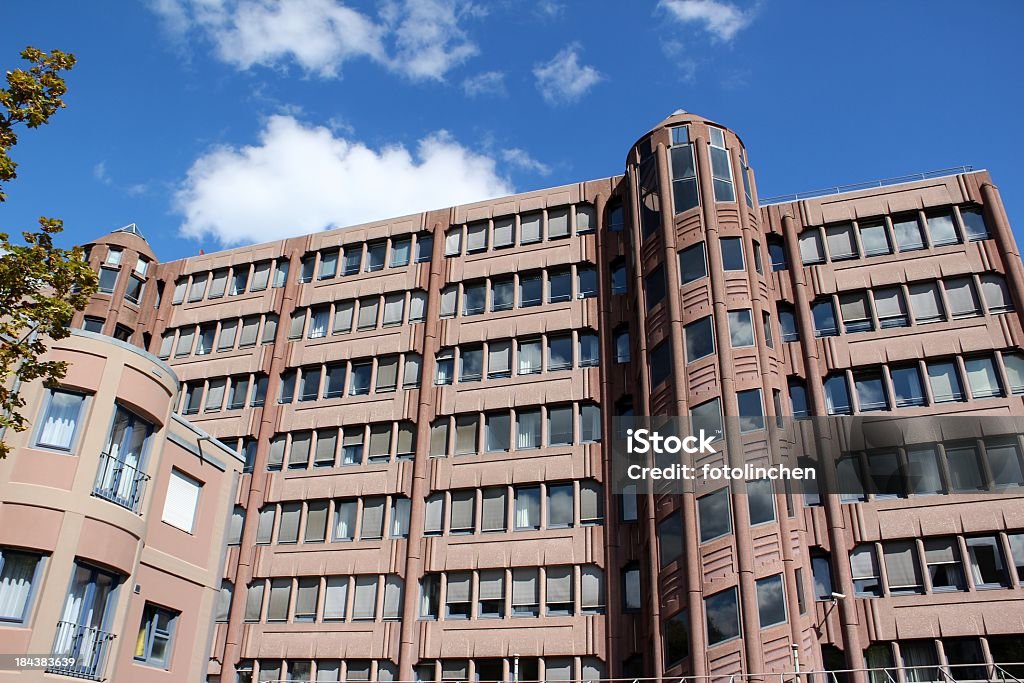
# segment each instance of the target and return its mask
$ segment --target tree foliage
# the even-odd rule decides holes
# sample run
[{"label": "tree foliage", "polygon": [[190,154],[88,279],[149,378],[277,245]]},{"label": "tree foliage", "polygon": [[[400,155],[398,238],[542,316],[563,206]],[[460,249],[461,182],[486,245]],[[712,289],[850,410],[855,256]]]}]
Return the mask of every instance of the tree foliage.
[{"label": "tree foliage", "polygon": [[[24,431],[28,423],[19,411],[25,404],[17,389],[24,383],[39,379],[52,384],[65,376],[66,363],[40,360],[47,351],[46,340],[66,338],[74,313],[84,308],[89,298],[96,290],[96,275],[85,260],[83,248],[64,249],[54,246],[53,237],[63,229],[62,220],[39,218],[39,232],[21,232],[22,242],[13,242],[7,232],[0,232],[0,430]],[[0,183],[15,179],[17,165],[10,157],[11,148],[18,142],[16,126],[36,128],[46,123],[57,110],[65,106],[62,97],[68,88],[60,74],[74,67],[75,56],[55,50],[48,54],[29,46],[20,55],[33,66],[6,72],[7,89],[0,89]],[[0,458],[5,457],[11,447],[0,440]],[[0,202],[7,199],[0,185]]]}]

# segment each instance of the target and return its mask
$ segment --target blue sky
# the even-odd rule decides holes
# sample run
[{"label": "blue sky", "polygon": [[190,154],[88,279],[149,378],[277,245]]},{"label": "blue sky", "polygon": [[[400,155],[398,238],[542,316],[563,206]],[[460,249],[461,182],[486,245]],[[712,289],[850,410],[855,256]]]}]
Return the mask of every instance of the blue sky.
[{"label": "blue sky", "polygon": [[377,3],[352,0],[98,0],[84,2],[20,3],[5,6],[0,65],[13,69],[17,52],[27,44],[75,52],[80,62],[69,76],[68,106],[45,128],[24,132],[13,154],[21,177],[8,185],[1,229],[14,232],[32,226],[40,214],[66,220],[66,243],[83,242],[130,222],[137,223],[162,260],[456,203],[621,173],[629,145],[677,107],[705,115],[736,130],[746,143],[762,197],[966,164],[990,169],[1018,231],[1024,223],[1024,180],[1018,119],[1024,104],[1018,43],[1024,2],[981,2],[967,12],[955,1],[817,3],[774,0],[652,0],[572,2],[568,0],[391,0]]}]

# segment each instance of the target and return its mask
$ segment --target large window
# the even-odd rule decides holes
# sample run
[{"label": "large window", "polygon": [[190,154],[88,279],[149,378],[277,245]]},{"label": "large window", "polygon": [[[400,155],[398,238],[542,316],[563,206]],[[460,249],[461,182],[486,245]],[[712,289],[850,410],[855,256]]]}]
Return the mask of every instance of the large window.
[{"label": "large window", "polygon": [[699,242],[684,249],[679,252],[679,264],[680,284],[684,285],[707,276],[707,266],[704,242]]},{"label": "large window", "polygon": [[5,623],[21,624],[27,620],[33,597],[39,582],[39,571],[42,565],[42,559],[40,555],[0,548],[0,624]]},{"label": "large window", "polygon": [[732,530],[732,521],[730,503],[729,488],[724,488],[697,499],[700,538],[702,543],[730,534]]},{"label": "large window", "polygon": [[169,668],[172,649],[172,640],[178,613],[146,602],[136,642],[134,659],[145,664],[166,669]]},{"label": "large window", "polygon": [[66,451],[72,450],[85,403],[85,396],[78,393],[57,389],[49,389],[42,414],[39,421],[41,425],[35,440],[35,446]]},{"label": "large window", "polygon": [[713,354],[715,350],[713,324],[711,315],[684,326],[684,330],[687,364]]},{"label": "large window", "polygon": [[710,146],[709,147],[712,171],[715,202],[735,202],[735,197],[731,164],[728,151],[725,145],[724,130],[710,126],[709,131]]},{"label": "large window", "polygon": [[786,622],[786,609],[784,584],[782,574],[761,578],[756,581],[756,589],[760,628],[764,628]]},{"label": "large window", "polygon": [[722,266],[725,271],[743,271],[745,267],[742,238],[736,237],[724,237],[720,239],[722,259]]},{"label": "large window", "polygon": [[713,646],[740,636],[740,622],[736,588],[731,588],[704,599],[708,646]]},{"label": "large window", "polygon": [[674,213],[679,214],[699,206],[699,197],[693,148],[689,141],[687,127],[672,128],[673,146],[670,151]]},{"label": "large window", "polygon": [[754,336],[751,311],[750,308],[728,312],[729,329],[731,340],[731,344],[734,348],[743,347],[749,347],[754,345]]}]

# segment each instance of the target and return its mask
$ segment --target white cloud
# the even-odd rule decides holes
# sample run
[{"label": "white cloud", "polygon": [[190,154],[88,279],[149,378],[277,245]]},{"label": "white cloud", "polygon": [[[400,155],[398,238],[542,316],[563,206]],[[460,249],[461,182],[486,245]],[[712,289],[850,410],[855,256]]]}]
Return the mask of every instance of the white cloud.
[{"label": "white cloud", "polygon": [[553,19],[559,17],[565,10],[565,5],[554,0],[540,0],[535,7],[535,13],[543,19]]},{"label": "white cloud", "polygon": [[359,141],[337,136],[326,127],[305,125],[291,117],[278,115],[269,119],[255,146],[214,148],[194,162],[175,197],[175,207],[184,217],[180,233],[195,238],[211,237],[224,246],[265,241],[505,195],[514,192],[510,182],[497,172],[495,159],[467,149],[443,130],[420,139],[414,154],[398,143],[375,151]]},{"label": "white cloud", "polygon": [[93,178],[104,185],[111,185],[112,181],[109,176],[106,169],[106,165],[104,161],[100,161],[93,166]]},{"label": "white cloud", "polygon": [[749,25],[753,18],[753,11],[743,11],[735,5],[721,0],[660,0],[659,5],[664,8],[680,22],[698,24],[714,38],[726,42],[732,40],[737,33]]},{"label": "white cloud", "polygon": [[459,24],[463,16],[477,16],[480,12],[463,0],[396,0],[382,3],[379,16],[373,17],[350,7],[340,0],[152,0],[151,7],[160,15],[171,32],[182,35],[190,29],[197,30],[213,43],[217,56],[226,63],[245,70],[254,66],[278,67],[294,63],[304,70],[327,78],[336,77],[345,63],[355,59],[367,59],[414,80],[443,79],[447,72],[476,54],[478,50]]},{"label": "white cloud", "polygon": [[580,63],[580,45],[572,44],[563,49],[549,61],[535,66],[533,71],[538,89],[547,102],[554,105],[571,103],[579,100],[593,87],[605,77],[593,67]]},{"label": "white cloud", "polygon": [[551,170],[550,166],[534,158],[525,150],[518,148],[510,148],[501,150],[501,159],[511,166],[534,172],[542,176],[546,176],[550,174]]},{"label": "white cloud", "polygon": [[498,71],[488,71],[467,78],[463,80],[462,85],[464,93],[470,97],[475,97],[485,95],[490,95],[503,96],[507,94],[504,81],[505,73]]}]

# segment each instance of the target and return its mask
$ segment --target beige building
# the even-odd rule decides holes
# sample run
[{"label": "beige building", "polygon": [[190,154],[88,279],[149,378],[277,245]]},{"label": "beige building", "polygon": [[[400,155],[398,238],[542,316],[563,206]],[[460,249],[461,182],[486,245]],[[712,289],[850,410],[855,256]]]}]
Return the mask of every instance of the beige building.
[{"label": "beige building", "polygon": [[[20,387],[32,429],[3,436],[15,449],[0,465],[0,649],[5,655],[0,680],[41,681],[67,677],[80,679],[143,682],[203,680],[206,659],[195,655],[207,648],[215,615],[230,593],[223,594],[223,547],[242,462],[237,454],[178,416],[172,410],[179,382],[172,368],[139,348],[94,333],[73,330],[71,337],[51,343],[48,358],[68,362],[68,374],[58,387],[47,388],[37,382]],[[49,657],[44,662],[18,662],[13,656]]]},{"label": "beige building", "polygon": [[[963,169],[779,200],[759,200],[747,150],[735,132],[699,116],[677,111],[628,149],[624,175],[162,263],[133,227],[92,242],[89,261],[100,271],[101,289],[74,325],[144,347],[171,366],[181,385],[162,389],[178,415],[241,453],[246,463],[234,498],[222,574],[202,580],[209,604],[221,579],[234,588],[229,609],[218,614],[209,645],[189,661],[208,659],[207,681],[473,681],[696,677],[790,680],[795,670],[846,670],[837,679],[910,682],[1020,677],[1024,657],[1024,473],[1020,437],[940,441],[849,458],[842,466],[843,491],[740,483],[741,494],[704,481],[688,493],[620,494],[610,484],[609,440],[615,415],[744,416],[738,434],[728,433],[722,449],[731,460],[761,447],[776,416],[1022,414],[1024,273],[999,195],[986,172]],[[28,637],[53,638],[60,599],[37,601]],[[128,651],[110,657],[133,667]],[[21,450],[5,468],[28,459]]]}]

